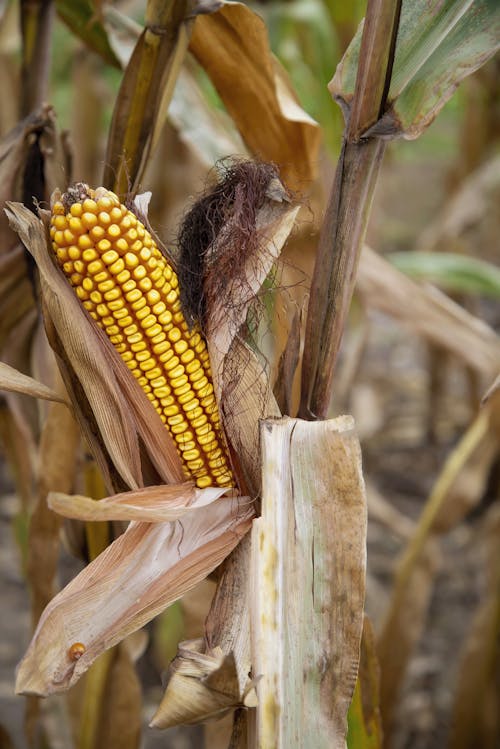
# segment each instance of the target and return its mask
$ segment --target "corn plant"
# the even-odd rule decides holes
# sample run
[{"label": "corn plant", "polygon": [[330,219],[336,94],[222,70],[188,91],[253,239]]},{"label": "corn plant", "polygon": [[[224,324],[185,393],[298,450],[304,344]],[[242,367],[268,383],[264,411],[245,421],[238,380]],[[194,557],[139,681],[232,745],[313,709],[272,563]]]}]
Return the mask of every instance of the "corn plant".
[{"label": "corn plant", "polygon": [[[264,22],[244,4],[148,0],[142,25],[108,4],[59,2],[21,3],[23,120],[2,143],[3,207],[1,260],[7,281],[0,289],[0,304],[7,312],[0,339],[0,384],[8,395],[13,462],[24,476],[25,510],[31,515],[27,567],[33,590],[34,635],[18,670],[16,690],[29,696],[28,727],[47,726],[38,698],[81,689],[82,707],[66,711],[78,749],[140,745],[140,705],[131,644],[135,633],[213,572],[218,583],[201,637],[179,643],[152,725],[161,729],[232,715],[230,747],[378,747],[390,741],[393,710],[405,658],[391,665],[389,646],[406,608],[404,594],[418,563],[426,562],[426,540],[443,508],[455,468],[448,468],[432,496],[403,563],[378,651],[364,611],[366,559],[366,501],[359,443],[351,416],[330,418],[336,361],[357,276],[367,298],[383,288],[383,300],[397,306],[397,286],[429,306],[427,293],[363,245],[371,204],[387,140],[420,136],[464,77],[488,61],[498,46],[499,12],[493,0],[450,0],[444,3],[369,0],[364,19],[338,66],[329,90],[346,118],[338,164],[319,239],[304,331],[296,317],[281,353],[267,368],[256,343],[255,302],[271,277],[301,208],[296,194],[316,176],[321,129],[299,104],[286,73],[271,55]],[[124,70],[109,129],[100,186],[70,179],[71,153],[46,99],[53,11],[109,65]],[[162,141],[168,117],[211,165],[217,156],[237,155],[185,215],[176,251],[165,247],[147,212],[152,195],[140,193]],[[84,528],[87,565],[64,589],[52,595],[60,515]],[[446,312],[456,327],[458,338],[439,342],[468,356],[462,341],[476,332],[475,324],[446,299],[425,312],[422,324],[429,333]],[[497,337],[482,328],[481,371],[491,377],[500,360]],[[83,448],[90,451],[99,470],[99,487],[77,481],[75,466]],[[461,448],[460,466],[491,432],[483,414]],[[194,59],[210,79],[231,120],[209,105]],[[19,438],[20,424],[30,436],[32,459],[23,471]],[[51,403],[41,416],[15,394],[28,394]],[[191,121],[198,116],[204,125],[200,146]],[[487,268],[459,266],[469,279]],[[300,369],[300,404],[292,391]],[[21,288],[27,291],[21,309],[14,300]],[[402,653],[412,650],[409,629]]]}]

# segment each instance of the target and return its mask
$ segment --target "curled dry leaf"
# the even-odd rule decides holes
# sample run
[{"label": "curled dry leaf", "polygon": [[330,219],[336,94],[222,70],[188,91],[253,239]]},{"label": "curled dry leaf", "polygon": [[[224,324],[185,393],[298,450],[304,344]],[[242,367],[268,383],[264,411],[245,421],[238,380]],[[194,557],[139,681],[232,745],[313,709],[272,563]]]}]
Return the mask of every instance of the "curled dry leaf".
[{"label": "curled dry leaf", "polygon": [[302,188],[314,178],[317,169],[320,134],[319,127],[300,106],[285,72],[271,53],[265,25],[262,19],[242,3],[226,3],[215,13],[199,17],[195,24],[189,48],[210,77],[251,153],[257,158],[277,163],[281,166],[285,180],[292,189]]},{"label": "curled dry leaf", "polygon": [[173,521],[180,519],[185,515],[211,504],[215,500],[228,493],[228,489],[212,487],[200,490],[191,481],[180,485],[171,485],[153,486],[108,497],[97,502],[89,497],[51,492],[47,499],[50,508],[62,516],[88,521],[120,520],[125,521],[136,520],[153,523]]},{"label": "curled dry leaf", "polygon": [[[75,683],[100,654],[143,625],[205,577],[225,558],[248,530],[253,516],[253,509],[245,502],[231,498],[222,498],[184,517],[182,523],[132,523],[126,531],[56,596],[45,610],[26,654],[20,664],[17,676],[16,692],[44,695],[65,690]],[[82,643],[84,647],[78,660],[72,660],[70,648],[75,643]]]}]

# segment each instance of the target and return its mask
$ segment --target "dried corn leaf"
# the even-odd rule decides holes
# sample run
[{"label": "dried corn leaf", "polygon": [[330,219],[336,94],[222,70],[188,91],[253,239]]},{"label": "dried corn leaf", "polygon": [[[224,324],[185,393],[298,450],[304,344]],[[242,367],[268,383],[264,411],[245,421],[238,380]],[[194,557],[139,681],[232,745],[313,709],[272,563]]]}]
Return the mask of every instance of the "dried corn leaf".
[{"label": "dried corn leaf", "polygon": [[362,253],[357,278],[357,289],[370,307],[378,309],[390,315],[403,323],[412,330],[451,352],[468,364],[473,370],[492,378],[497,374],[500,363],[500,340],[493,330],[485,323],[472,315],[435,288],[428,286],[421,286],[397,270],[365,245]]},{"label": "dried corn leaf", "polygon": [[190,147],[201,161],[208,169],[212,168],[213,164],[229,155],[247,155],[247,151],[238,133],[227,114],[211,106],[207,100],[195,76],[188,68],[184,67],[180,72],[176,87],[169,110],[169,119],[178,132],[179,138]]},{"label": "dried corn leaf", "polygon": [[270,50],[266,27],[262,19],[242,3],[223,4],[217,12],[197,18],[190,44],[190,50],[209,75],[248,148],[255,157],[279,164],[286,183],[294,190],[313,180],[317,169],[320,134],[318,126],[300,106],[285,72],[273,57]]},{"label": "dried corn leaf", "polygon": [[340,417],[334,420],[313,423],[293,419],[267,420],[262,423],[262,452],[263,468],[262,517],[255,521],[252,533],[252,581],[253,593],[252,622],[253,675],[256,681],[259,704],[257,711],[257,742],[259,746],[285,747],[304,746],[345,749],[348,709],[356,683],[363,619],[366,555],[366,509],[359,443],[355,435],[352,417]]},{"label": "dried corn leaf", "polygon": [[65,397],[64,397],[45,385],[11,367],[7,364],[0,362],[0,390],[20,393],[35,397],[51,401],[55,401],[69,405]]},{"label": "dried corn leaf", "polygon": [[[16,686],[18,692],[46,695],[67,689],[84,673],[100,654],[152,619],[157,614],[208,575],[230,552],[249,528],[253,512],[252,507],[231,498],[223,498],[184,517],[182,523],[132,523],[127,530],[53,599],[43,614],[28,650],[19,667]],[[74,642],[82,642],[86,648],[79,660],[71,660],[68,650]]]},{"label": "dried corn leaf", "polygon": [[[90,444],[96,451],[96,457],[105,476],[109,475],[106,457],[110,457],[123,482],[130,488],[137,488],[143,484],[139,438],[162,480],[174,483],[183,482],[182,466],[172,439],[140,387],[124,364],[105,334],[98,328],[84,310],[61,272],[52,261],[48,251],[45,227],[30,211],[18,204],[8,204],[7,211],[10,220],[37,262],[46,314],[46,322],[52,346],[56,348],[65,381],[81,425]],[[95,424],[102,438],[102,448],[97,442]],[[86,402],[87,414],[82,410]]]},{"label": "dried corn leaf", "polygon": [[228,489],[211,487],[199,490],[191,481],[181,485],[171,485],[153,486],[108,497],[97,502],[89,497],[78,495],[69,495],[51,492],[47,499],[49,507],[62,516],[88,521],[118,520],[127,521],[135,520],[155,523],[179,520],[188,513],[197,511],[227,493]]}]

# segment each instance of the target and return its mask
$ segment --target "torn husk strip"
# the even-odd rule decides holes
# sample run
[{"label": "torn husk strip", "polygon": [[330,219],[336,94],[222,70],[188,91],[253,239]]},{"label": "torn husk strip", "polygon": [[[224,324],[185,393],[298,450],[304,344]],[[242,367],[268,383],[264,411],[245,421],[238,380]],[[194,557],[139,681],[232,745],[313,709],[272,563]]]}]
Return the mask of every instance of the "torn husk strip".
[{"label": "torn husk strip", "polygon": [[252,532],[252,659],[259,703],[257,710],[257,745],[260,749],[310,746],[316,749],[345,749],[348,711],[356,681],[363,621],[366,556],[366,506],[359,445],[351,417],[340,417],[334,420],[312,423],[293,419],[267,420],[262,423],[262,517],[255,521]]},{"label": "torn husk strip", "polygon": [[104,498],[98,502],[89,497],[51,492],[47,499],[50,509],[66,517],[87,521],[119,520],[124,521],[136,520],[154,523],[178,520],[186,514],[197,510],[208,505],[229,491],[224,488],[211,487],[199,490],[191,481],[180,485],[165,485],[149,487]]},{"label": "torn husk strip", "polygon": [[[40,281],[49,338],[59,357],[59,364],[83,431],[91,446],[95,447],[98,440],[94,432],[97,426],[102,442],[101,450],[96,449],[96,455],[104,476],[110,476],[105,457],[109,457],[126,485],[134,490],[143,484],[140,441],[162,480],[172,483],[181,483],[184,479],[182,466],[172,439],[141,389],[105,335],[88,316],[61,272],[52,261],[47,242],[45,225],[21,204],[7,203],[7,214],[11,224],[35,259],[40,273]],[[83,397],[87,398],[87,405],[91,410],[95,424],[89,423],[81,403]],[[103,459],[103,450],[108,453]]]},{"label": "torn husk strip", "polygon": [[20,372],[14,368],[3,362],[0,362],[0,390],[15,392],[46,400],[60,402],[69,405],[66,399],[51,388]]},{"label": "torn husk strip", "polygon": [[[45,609],[27,652],[19,667],[16,684],[16,692],[44,695],[65,690],[75,683],[101,653],[141,627],[203,579],[225,558],[248,530],[253,514],[252,506],[229,497],[219,499],[174,523],[132,523],[124,533],[57,595]],[[70,647],[75,643],[82,643],[84,647],[80,659],[72,660]]]}]

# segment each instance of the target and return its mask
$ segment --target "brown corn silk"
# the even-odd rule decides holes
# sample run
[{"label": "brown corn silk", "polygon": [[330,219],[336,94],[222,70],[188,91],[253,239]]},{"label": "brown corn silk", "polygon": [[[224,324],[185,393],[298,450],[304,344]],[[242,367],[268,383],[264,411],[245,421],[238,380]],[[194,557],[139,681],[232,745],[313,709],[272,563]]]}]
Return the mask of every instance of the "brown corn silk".
[{"label": "brown corn silk", "polygon": [[222,434],[206,344],[198,328],[189,329],[182,313],[177,275],[146,227],[134,213],[119,201],[115,194],[103,188],[92,189],[83,184],[77,184],[52,205],[50,234],[53,248],[59,264],[88,313],[103,330],[142,388],[173,437],[187,476],[192,477],[200,489],[213,485],[225,487],[234,483]]}]

